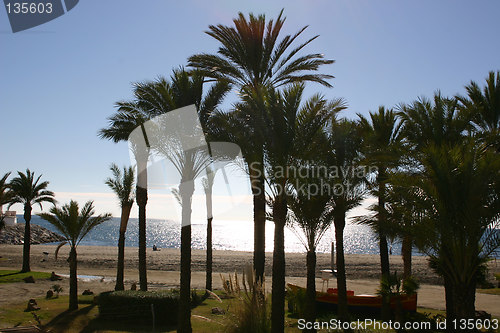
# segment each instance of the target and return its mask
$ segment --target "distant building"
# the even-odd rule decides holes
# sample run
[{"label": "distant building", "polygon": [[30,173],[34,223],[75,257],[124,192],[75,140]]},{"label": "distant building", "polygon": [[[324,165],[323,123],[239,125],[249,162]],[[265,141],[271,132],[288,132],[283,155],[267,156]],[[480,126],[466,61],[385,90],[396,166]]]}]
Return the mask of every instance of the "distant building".
[{"label": "distant building", "polygon": [[16,211],[6,211],[4,214],[4,221],[6,226],[12,226],[16,224],[17,222]]}]

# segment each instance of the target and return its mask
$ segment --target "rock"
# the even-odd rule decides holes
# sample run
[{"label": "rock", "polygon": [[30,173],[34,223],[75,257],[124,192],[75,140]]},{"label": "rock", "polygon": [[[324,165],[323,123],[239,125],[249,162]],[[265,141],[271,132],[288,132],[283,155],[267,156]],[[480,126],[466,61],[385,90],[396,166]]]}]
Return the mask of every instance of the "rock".
[{"label": "rock", "polygon": [[55,281],[62,280],[62,277],[61,277],[54,273],[56,272],[52,271],[50,279],[51,281]]},{"label": "rock", "polygon": [[219,315],[223,315],[225,314],[225,310],[218,307],[213,307],[211,310],[212,314]]},{"label": "rock", "polygon": [[54,293],[52,290],[48,290],[46,293],[46,299],[49,299],[53,297]]},{"label": "rock", "polygon": [[87,289],[83,291],[82,295],[91,295],[95,294],[89,289]]},{"label": "rock", "polygon": [[35,299],[30,299],[27,305],[26,311],[35,311],[40,309],[40,306],[39,308]]},{"label": "rock", "polygon": [[136,283],[132,283],[131,288],[131,290],[137,290],[137,286]]},{"label": "rock", "polygon": [[492,318],[491,314],[490,314],[485,311],[475,311],[475,317],[477,321],[477,319],[486,320],[491,320]]},{"label": "rock", "polygon": [[[24,233],[25,223],[18,223],[12,226],[6,226],[0,233],[0,244],[10,244],[19,245],[24,243]],[[60,235],[47,229],[35,224],[31,224],[31,244],[37,244],[55,242],[60,242],[65,239]]]},{"label": "rock", "polygon": [[28,276],[24,278],[23,279],[25,283],[35,283],[35,281],[33,277],[34,276],[29,275],[31,276]]}]

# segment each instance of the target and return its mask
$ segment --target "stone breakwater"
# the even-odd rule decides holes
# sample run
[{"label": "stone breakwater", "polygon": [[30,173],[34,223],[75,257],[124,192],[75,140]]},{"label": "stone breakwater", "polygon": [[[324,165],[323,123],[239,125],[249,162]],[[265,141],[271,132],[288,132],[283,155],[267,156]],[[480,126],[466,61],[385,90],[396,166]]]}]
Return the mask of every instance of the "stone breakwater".
[{"label": "stone breakwater", "polygon": [[[11,244],[16,245],[23,244],[24,240],[24,235],[25,223],[20,223],[13,226],[7,226],[0,231],[0,244]],[[31,244],[39,244],[46,243],[59,242],[64,240],[64,238],[58,234],[40,226],[35,224],[31,224]]]}]

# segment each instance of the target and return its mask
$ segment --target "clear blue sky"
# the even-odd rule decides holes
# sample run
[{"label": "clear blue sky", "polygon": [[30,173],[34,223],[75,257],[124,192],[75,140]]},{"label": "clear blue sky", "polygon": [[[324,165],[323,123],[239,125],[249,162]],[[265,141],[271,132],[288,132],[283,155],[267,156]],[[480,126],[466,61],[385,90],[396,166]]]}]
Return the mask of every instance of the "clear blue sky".
[{"label": "clear blue sky", "polygon": [[463,86],[472,80],[482,83],[489,70],[500,70],[500,46],[498,42],[500,2],[495,0],[471,1],[382,1],[251,1],[138,1],[108,0],[103,1],[82,1],[70,12],[46,24],[24,32],[11,33],[5,10],[0,8],[0,173],[30,168],[51,182],[50,187],[64,203],[68,197],[83,198],[94,197],[100,210],[106,209],[116,214],[118,210],[103,181],[109,174],[108,166],[112,161],[122,165],[130,162],[126,145],[99,140],[96,134],[113,112],[115,101],[131,98],[131,82],[152,79],[159,75],[170,75],[172,68],[185,64],[188,56],[200,52],[215,52],[218,44],[204,33],[209,24],[229,24],[238,12],[264,13],[271,19],[284,7],[286,17],[285,32],[292,33],[309,24],[304,36],[321,35],[306,51],[322,53],[337,62],[323,70],[334,75],[333,90],[313,85],[307,91],[321,91],[328,97],[344,97],[349,103],[348,117],[374,110],[380,105],[392,106],[401,102],[409,102],[419,96],[430,96],[438,88],[447,96],[463,92]]}]

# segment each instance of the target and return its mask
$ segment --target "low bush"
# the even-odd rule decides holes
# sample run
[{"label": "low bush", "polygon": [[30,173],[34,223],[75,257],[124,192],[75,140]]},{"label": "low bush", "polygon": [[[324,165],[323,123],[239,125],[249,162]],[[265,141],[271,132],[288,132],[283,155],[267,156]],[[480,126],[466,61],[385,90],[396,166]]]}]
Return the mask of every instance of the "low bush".
[{"label": "low bush", "polygon": [[178,317],[179,297],[178,293],[167,291],[137,291],[127,290],[121,291],[108,292],[100,294],[98,298],[99,317],[108,320],[124,320],[139,324],[153,324],[153,312],[155,325],[173,325],[177,324]]}]

